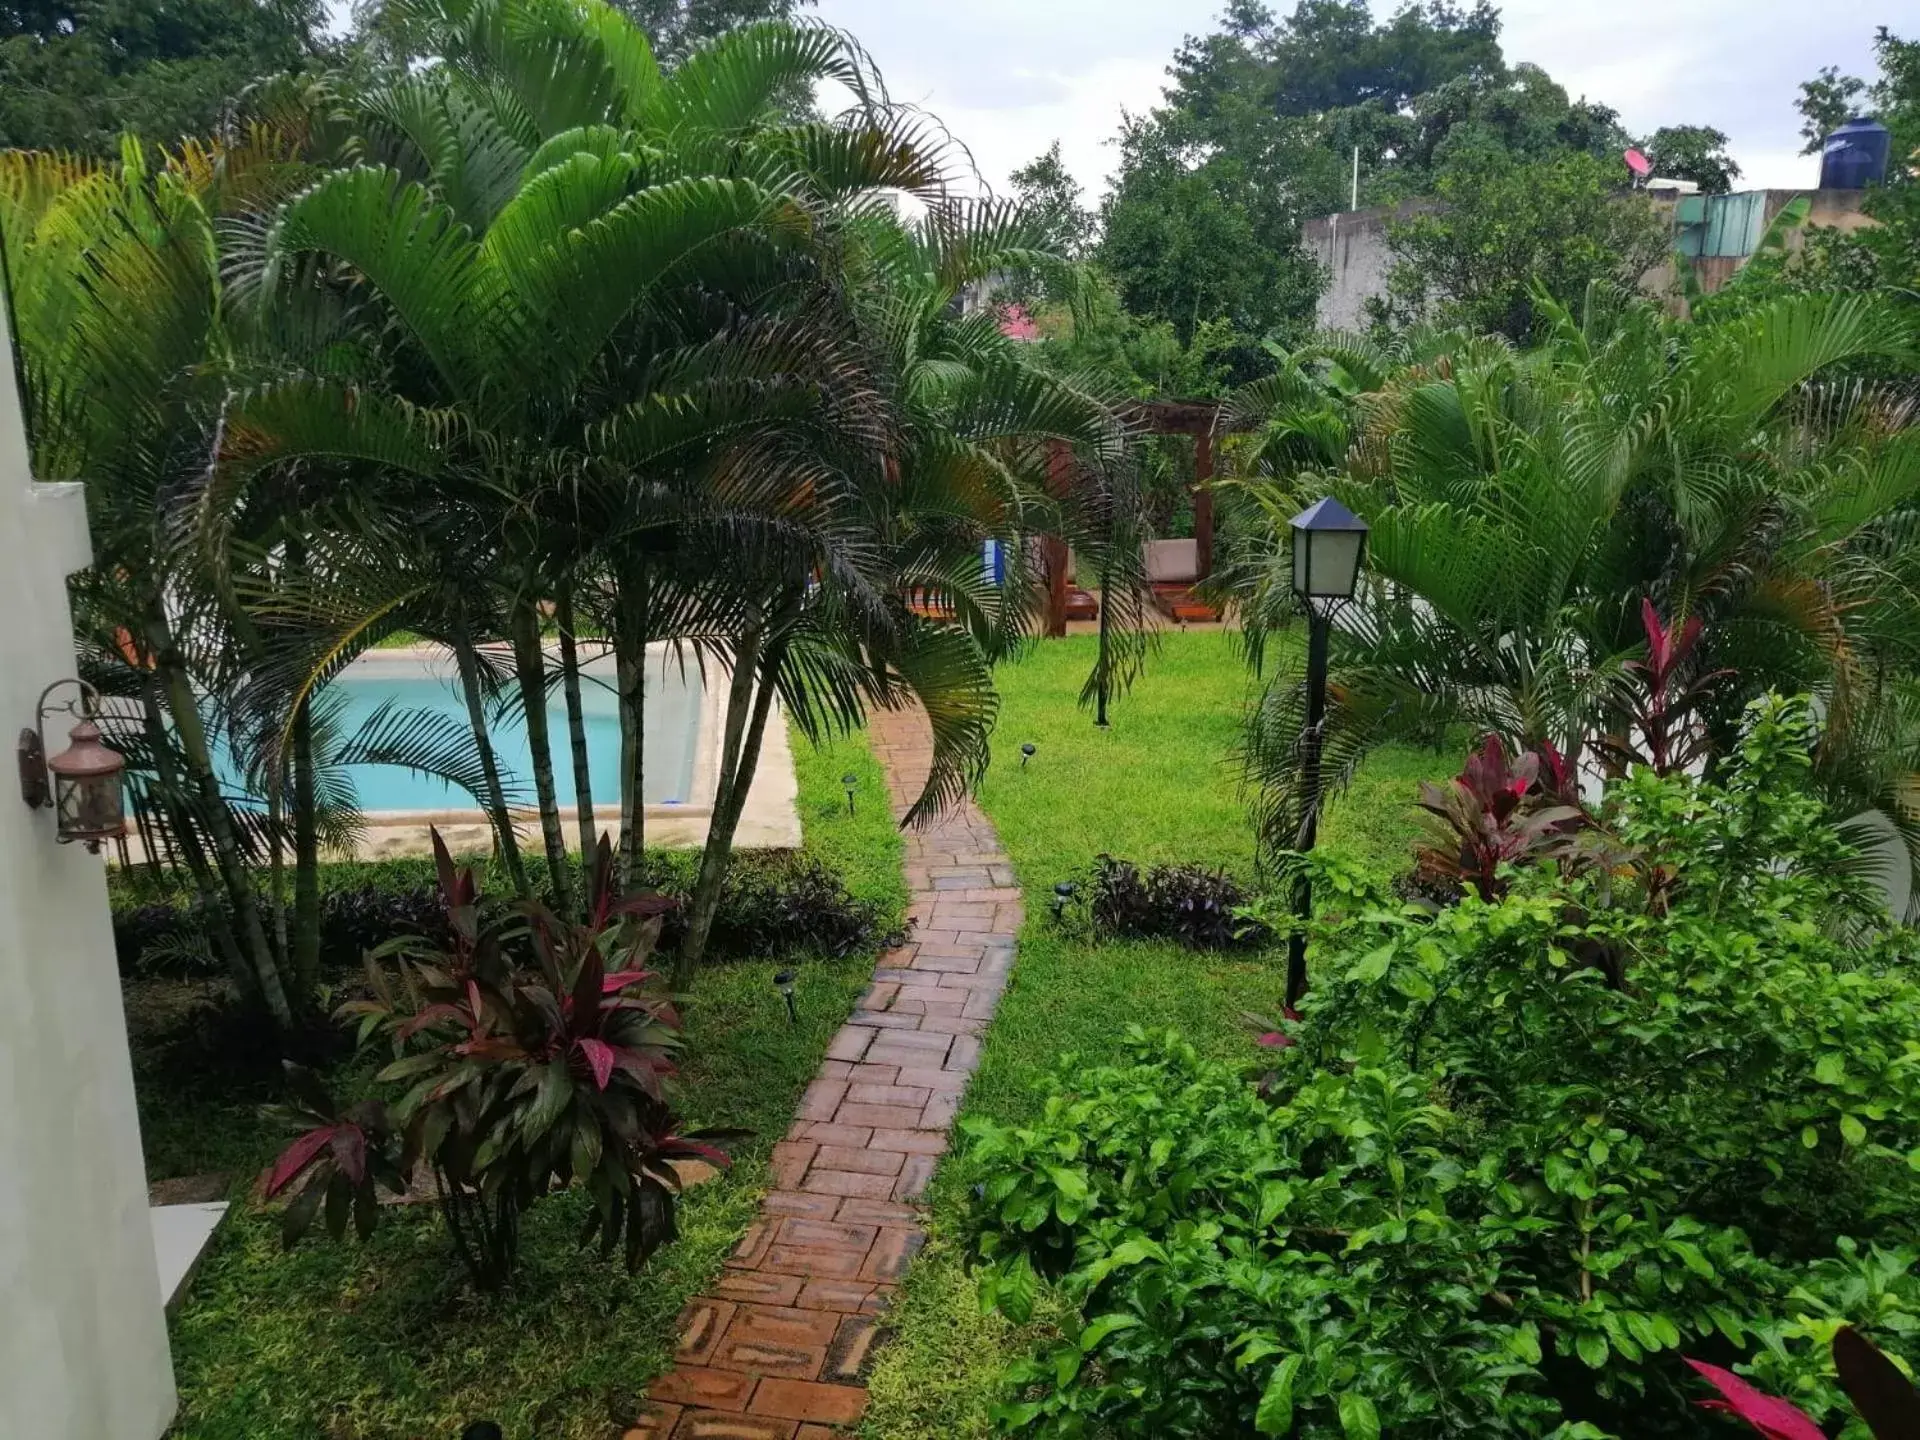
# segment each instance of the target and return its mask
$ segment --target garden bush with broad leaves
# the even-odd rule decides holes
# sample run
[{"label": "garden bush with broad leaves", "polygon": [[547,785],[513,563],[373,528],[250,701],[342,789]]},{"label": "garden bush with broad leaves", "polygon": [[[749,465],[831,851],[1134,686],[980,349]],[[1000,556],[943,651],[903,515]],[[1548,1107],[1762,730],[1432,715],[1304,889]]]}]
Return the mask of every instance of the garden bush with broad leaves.
[{"label": "garden bush with broad leaves", "polygon": [[1079,1321],[1015,1371],[1001,1421],[1026,1434],[1657,1437],[1698,1434],[1706,1388],[1686,1359],[1736,1372],[1849,1437],[1868,1435],[1835,1384],[1830,1342],[1848,1324],[1905,1365],[1920,1360],[1920,1001],[1913,934],[1892,924],[1858,878],[1862,865],[1806,789],[1813,728],[1806,704],[1765,698],[1752,708],[1742,749],[1712,784],[1640,770],[1614,784],[1590,822],[1604,842],[1554,850],[1441,911],[1396,904],[1347,873],[1323,876],[1342,913],[1314,937],[1315,990],[1263,1061],[1265,1099],[1233,1067],[1203,1059],[1175,1037],[1134,1030],[1124,1065],[1057,1075],[1038,1121],[1018,1129],[968,1121],[983,1301],[1019,1320],[1044,1284],[1057,1287]]},{"label": "garden bush with broad leaves", "polygon": [[677,1162],[697,1159],[725,1167],[732,1131],[680,1132],[672,1088],[684,1043],[674,1002],[648,965],[673,899],[652,893],[617,894],[613,846],[603,835],[591,866],[587,918],[573,923],[530,901],[513,924],[487,920],[473,871],[456,868],[436,830],[433,839],[449,938],[443,949],[418,936],[402,936],[372,951],[365,961],[370,998],[346,1002],[339,1014],[358,1022],[361,1044],[385,1049],[393,1057],[374,1079],[393,1096],[340,1105],[311,1075],[289,1065],[296,1098],[282,1115],[298,1134],[269,1171],[266,1196],[292,1195],[281,1224],[286,1245],[295,1245],[319,1218],[337,1240],[352,1223],[364,1239],[379,1221],[378,1189],[402,1194],[422,1168],[429,1174],[456,1251],[477,1289],[497,1290],[508,1281],[518,1256],[521,1219],[530,1207],[577,1184],[593,1201],[582,1241],[597,1238],[605,1254],[621,1248],[631,1270],[676,1236]]}]

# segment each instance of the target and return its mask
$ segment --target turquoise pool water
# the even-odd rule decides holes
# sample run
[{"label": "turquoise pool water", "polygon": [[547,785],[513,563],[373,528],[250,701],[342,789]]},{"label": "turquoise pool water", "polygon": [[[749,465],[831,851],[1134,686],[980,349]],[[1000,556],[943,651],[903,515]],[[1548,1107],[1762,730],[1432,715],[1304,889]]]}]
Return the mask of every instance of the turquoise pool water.
[{"label": "turquoise pool water", "polygon": [[[649,677],[643,750],[643,802],[651,805],[688,803],[692,794],[701,716],[701,686],[697,672],[682,676],[677,665],[664,664]],[[339,734],[350,737],[382,704],[443,714],[466,729],[466,710],[454,680],[442,676],[442,664],[379,655],[348,669],[329,690],[340,706]],[[390,765],[349,766],[361,810],[372,812],[471,810],[476,802],[466,793],[435,778]],[[592,795],[597,806],[620,803],[620,725],[610,677],[588,675],[582,691]],[[533,802],[531,756],[524,716],[517,704],[490,716],[490,734],[503,777],[518,804]],[[575,784],[563,695],[556,689],[549,700],[548,719],[558,792],[570,810]]]}]

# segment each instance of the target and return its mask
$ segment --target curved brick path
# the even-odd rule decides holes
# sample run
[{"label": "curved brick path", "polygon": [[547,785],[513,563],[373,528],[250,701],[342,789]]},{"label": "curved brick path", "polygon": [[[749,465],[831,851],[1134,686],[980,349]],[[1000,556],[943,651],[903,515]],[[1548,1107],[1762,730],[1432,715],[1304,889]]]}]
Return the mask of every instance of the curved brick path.
[{"label": "curved brick path", "polygon": [[[650,1387],[651,1411],[626,1440],[823,1440],[860,1420],[878,1315],[924,1237],[918,1207],[979,1056],[979,1041],[1007,981],[1022,915],[1020,892],[990,824],[971,801],[923,828],[905,833],[906,871],[917,928],[910,943],[884,954],[854,1014],[833,1040],[786,1139],[773,1150],[773,1187],[712,1291],[687,1306],[675,1368]],[[887,773],[895,815],[902,815],[925,779],[931,736],[918,710],[873,715],[868,735]]]}]

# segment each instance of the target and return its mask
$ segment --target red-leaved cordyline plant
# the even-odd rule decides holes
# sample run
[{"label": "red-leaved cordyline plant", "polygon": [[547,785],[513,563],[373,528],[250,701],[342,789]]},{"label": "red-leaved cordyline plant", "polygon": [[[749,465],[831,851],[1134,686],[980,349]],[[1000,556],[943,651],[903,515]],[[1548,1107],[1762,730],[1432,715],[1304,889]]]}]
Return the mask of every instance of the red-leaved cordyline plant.
[{"label": "red-leaved cordyline plant", "polygon": [[1623,733],[1603,741],[1600,748],[1618,765],[1643,764],[1663,776],[1682,772],[1706,757],[1710,741],[1698,713],[1713,683],[1733,672],[1723,669],[1696,675],[1690,674],[1691,662],[1704,626],[1700,616],[1689,616],[1677,629],[1663,622],[1649,599],[1643,598],[1641,616],[1647,639],[1647,659],[1627,662],[1626,667],[1639,681],[1622,699]]},{"label": "red-leaved cordyline plant", "polygon": [[1483,899],[1492,900],[1506,887],[1498,872],[1503,864],[1524,865],[1571,854],[1577,834],[1589,823],[1572,770],[1555,748],[1546,743],[1510,759],[1502,738],[1490,733],[1457,777],[1443,785],[1422,783],[1419,805],[1428,815],[1429,840],[1417,851],[1416,862],[1421,876],[1473,887]]},{"label": "red-leaved cordyline plant", "polygon": [[[390,1106],[375,1100],[339,1112],[309,1076],[297,1081],[308,1102],[293,1117],[306,1126],[268,1175],[270,1197],[308,1177],[287,1215],[284,1239],[297,1243],[323,1199],[336,1236],[350,1208],[365,1234],[377,1219],[375,1184],[401,1191],[418,1164],[432,1170],[450,1233],[475,1285],[492,1290],[505,1282],[516,1256],[519,1218],[526,1207],[575,1182],[586,1187],[596,1207],[588,1230],[608,1252],[623,1241],[628,1266],[636,1267],[674,1234],[675,1160],[698,1158],[726,1165],[722,1143],[739,1132],[678,1133],[668,1094],[682,1040],[673,1002],[647,964],[673,900],[653,894],[617,896],[612,843],[603,836],[591,867],[588,920],[571,923],[534,903],[511,928],[485,923],[473,874],[455,867],[437,833],[433,837],[452,940],[443,952],[417,936],[396,940],[368,955],[370,998],[343,1005],[341,1015],[358,1017],[363,1045],[384,1034],[396,1055],[375,1080],[406,1089]],[[397,959],[397,986],[379,962]]]},{"label": "red-leaved cordyline plant", "polygon": [[1824,1431],[1789,1401],[1760,1392],[1735,1373],[1686,1356],[1686,1363],[1716,1388],[1721,1398],[1696,1402],[1704,1409],[1725,1411],[1744,1420],[1769,1440],[1826,1440]]},{"label": "red-leaved cordyline plant", "polygon": [[[1876,1440],[1916,1440],[1920,1435],[1920,1392],[1893,1362],[1850,1326],[1842,1326],[1833,1337],[1832,1352],[1838,1379]],[[1720,1398],[1696,1402],[1703,1408],[1725,1411],[1743,1420],[1769,1440],[1827,1440],[1824,1431],[1800,1409],[1784,1399],[1765,1394],[1727,1370],[1687,1357],[1685,1362],[1717,1389]]]},{"label": "red-leaved cordyline plant", "polygon": [[1282,1008],[1282,1020],[1277,1022],[1250,1012],[1243,1012],[1241,1019],[1253,1030],[1256,1045],[1269,1054],[1263,1055],[1256,1065],[1252,1077],[1257,1091],[1265,1098],[1272,1098],[1277,1092],[1279,1074],[1275,1064],[1279,1053],[1296,1045],[1296,1037],[1282,1026],[1299,1023],[1304,1016],[1290,1004]]}]

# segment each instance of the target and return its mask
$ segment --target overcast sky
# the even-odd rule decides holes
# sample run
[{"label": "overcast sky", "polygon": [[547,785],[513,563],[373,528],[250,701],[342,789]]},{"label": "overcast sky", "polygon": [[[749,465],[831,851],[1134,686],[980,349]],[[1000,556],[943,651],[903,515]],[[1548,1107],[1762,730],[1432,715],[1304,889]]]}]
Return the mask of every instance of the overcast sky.
[{"label": "overcast sky", "polygon": [[[1158,101],[1172,53],[1184,35],[1210,30],[1222,5],[1211,0],[818,0],[817,14],[856,35],[876,59],[893,96],[930,109],[971,149],[988,183],[1003,188],[1008,174],[1060,138],[1065,159],[1091,198],[1101,193],[1117,158],[1111,143],[1122,109],[1145,110]],[[1507,59],[1539,63],[1574,96],[1614,106],[1631,132],[1646,133],[1664,124],[1707,123],[1725,131],[1744,174],[1739,188],[1811,186],[1817,182],[1817,161],[1799,155],[1797,85],[1828,64],[1872,78],[1871,38],[1880,23],[1910,37],[1920,30],[1919,0],[1506,0],[1502,41]],[[1376,17],[1395,8],[1390,0],[1373,0]],[[1269,0],[1269,7],[1286,14],[1289,0]]]}]

